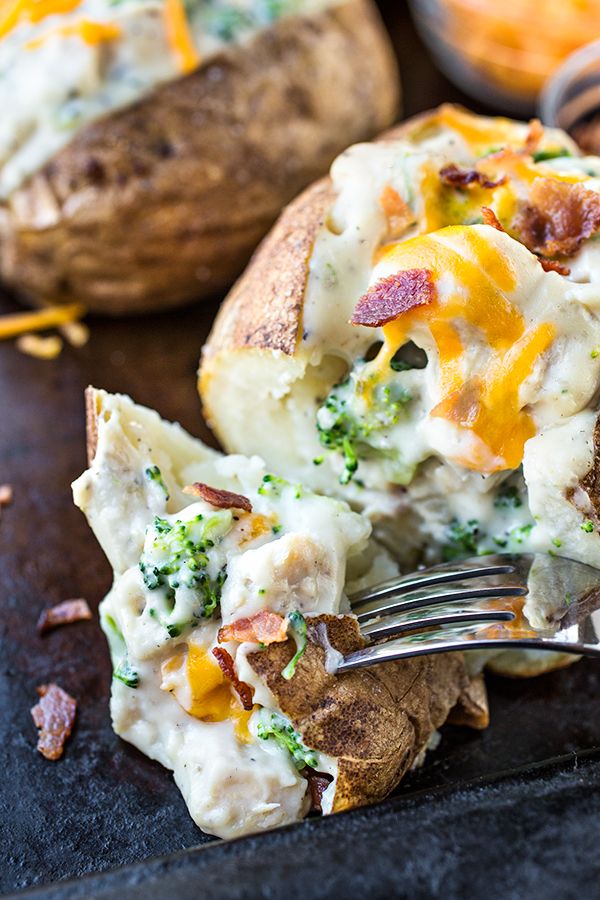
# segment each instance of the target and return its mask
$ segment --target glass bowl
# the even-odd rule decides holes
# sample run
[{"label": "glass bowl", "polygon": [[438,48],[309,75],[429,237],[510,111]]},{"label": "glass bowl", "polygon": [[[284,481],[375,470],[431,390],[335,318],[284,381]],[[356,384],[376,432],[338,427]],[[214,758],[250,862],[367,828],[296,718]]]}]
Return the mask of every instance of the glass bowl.
[{"label": "glass bowl", "polygon": [[549,75],[574,51],[596,37],[600,38],[600,0],[446,0],[409,0],[415,22],[420,33],[442,71],[465,92],[484,103],[510,113],[525,116],[534,112],[539,94]]}]

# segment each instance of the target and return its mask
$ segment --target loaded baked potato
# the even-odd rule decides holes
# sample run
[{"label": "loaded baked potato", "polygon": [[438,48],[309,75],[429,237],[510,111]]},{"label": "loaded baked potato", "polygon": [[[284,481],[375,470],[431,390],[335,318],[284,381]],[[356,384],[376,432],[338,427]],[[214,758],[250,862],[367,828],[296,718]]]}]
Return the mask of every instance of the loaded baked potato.
[{"label": "loaded baked potato", "polygon": [[398,103],[397,68],[373,0],[191,0],[66,0],[9,0],[0,14],[0,278],[34,303],[80,301],[93,311],[115,314],[165,308],[199,298],[231,283],[284,204],[328,167],[334,156],[352,141],[367,138],[393,121]]},{"label": "loaded baked potato", "polygon": [[[600,565],[600,493],[598,489],[598,399],[600,373],[600,158],[583,157],[564,133],[502,119],[481,118],[449,105],[393,130],[377,143],[353,146],[334,162],[330,177],[307,190],[285,212],[222,307],[203,357],[199,382],[206,415],[227,451],[260,454],[269,465],[317,490],[336,491],[382,526],[405,565],[491,552],[537,550]],[[499,656],[496,667],[521,674],[565,661],[551,656],[528,656],[516,666],[513,657]]]},{"label": "loaded baked potato", "polygon": [[204,830],[226,838],[295,821],[311,810],[332,812],[383,798],[419,759],[434,732],[454,709],[456,721],[482,728],[488,721],[481,681],[469,681],[461,653],[416,659],[335,675],[339,656],[364,645],[346,598],[346,590],[389,576],[396,568],[384,551],[369,540],[370,522],[343,502],[317,495],[267,472],[260,459],[222,456],[127,398],[88,390],[88,443],[90,467],[74,484],[75,502],[85,513],[114,570],[114,585],[101,605],[101,623],[109,641],[114,668],[111,709],[115,732],[171,770],[195,821]]}]

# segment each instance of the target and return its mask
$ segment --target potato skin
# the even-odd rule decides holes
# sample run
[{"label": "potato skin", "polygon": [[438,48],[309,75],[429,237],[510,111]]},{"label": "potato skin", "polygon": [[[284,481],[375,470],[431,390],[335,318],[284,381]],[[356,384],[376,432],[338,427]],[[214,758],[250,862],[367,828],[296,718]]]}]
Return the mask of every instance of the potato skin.
[{"label": "potato skin", "polygon": [[71,142],[0,207],[0,277],[31,301],[67,302],[76,299],[97,313],[122,314],[163,309],[204,297],[230,284],[285,204],[306,185],[324,172],[336,155],[350,143],[368,138],[394,120],[398,103],[398,73],[389,41],[372,0],[348,0],[317,15],[282,19],[244,46],[232,45],[190,75],[163,86],[132,107],[85,127]]},{"label": "potato skin", "polygon": [[340,675],[328,674],[324,668],[325,651],[319,644],[325,633],[331,645],[344,655],[365,645],[355,618],[348,616],[321,615],[307,619],[309,641],[292,679],[287,682],[280,674],[296,650],[294,641],[272,645],[248,656],[249,663],[273,693],[281,710],[300,733],[308,746],[338,759],[338,779],[332,811],[336,812],[381,800],[394,789],[425,746],[433,731],[441,726],[469,684],[461,653],[420,657],[354,670]]}]

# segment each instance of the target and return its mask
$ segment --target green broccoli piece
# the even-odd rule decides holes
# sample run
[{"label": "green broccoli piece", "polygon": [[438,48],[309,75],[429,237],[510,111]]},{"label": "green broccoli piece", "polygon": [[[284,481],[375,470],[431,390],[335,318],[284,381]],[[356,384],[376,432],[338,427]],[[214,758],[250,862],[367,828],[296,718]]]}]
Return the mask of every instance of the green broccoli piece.
[{"label": "green broccoli piece", "polygon": [[284,717],[276,713],[271,713],[269,720],[260,722],[257,727],[257,736],[263,740],[274,739],[278,744],[289,752],[296,767],[299,771],[307,766],[314,769],[318,769],[318,754],[304,745],[300,735]]},{"label": "green broccoli piece", "polygon": [[295,672],[298,661],[303,655],[306,649],[307,641],[307,628],[304,616],[298,611],[294,611],[288,616],[289,627],[296,643],[297,650],[293,657],[281,673],[283,678],[290,681]]},{"label": "green broccoli piece", "polygon": [[120,681],[127,686],[134,689],[138,687],[140,682],[139,675],[129,663],[127,647],[123,636],[113,617],[106,613],[102,618],[102,623],[108,639],[111,658],[113,665],[113,678]]},{"label": "green broccoli piece", "polygon": [[167,501],[171,498],[162,476],[161,469],[156,465],[145,468],[145,476],[151,481],[159,485],[164,491]]}]

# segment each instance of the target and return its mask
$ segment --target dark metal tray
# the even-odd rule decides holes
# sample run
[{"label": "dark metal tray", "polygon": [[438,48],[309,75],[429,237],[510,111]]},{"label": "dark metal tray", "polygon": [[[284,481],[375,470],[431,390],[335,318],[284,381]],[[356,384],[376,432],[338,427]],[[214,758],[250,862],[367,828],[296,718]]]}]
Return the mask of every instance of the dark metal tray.
[{"label": "dark metal tray", "polygon": [[[113,736],[108,713],[110,667],[104,639],[95,621],[66,627],[40,639],[34,627],[40,609],[67,597],[86,596],[94,607],[109,586],[110,570],[82,516],[71,504],[69,485],[85,466],[83,392],[88,383],[129,394],[209,441],[195,391],[196,361],[216,308],[215,304],[143,320],[91,321],[92,339],[83,350],[68,349],[51,364],[22,356],[12,345],[0,344],[0,480],[14,485],[15,501],[0,517],[0,893],[39,886],[43,897],[241,897],[526,896],[596,896],[600,829],[600,666],[589,661],[525,683],[491,678],[492,725],[483,735],[448,726],[440,748],[428,757],[425,767],[405,780],[396,796],[381,805],[228,843],[212,842],[193,825],[169,773]],[[407,115],[458,95],[434,70],[407,21],[405,7],[392,1],[385,6],[403,64]],[[78,723],[61,762],[47,763],[35,750],[36,734],[29,713],[38,683],[55,679],[80,700]],[[0,298],[0,312],[15,308],[9,300]]]}]

